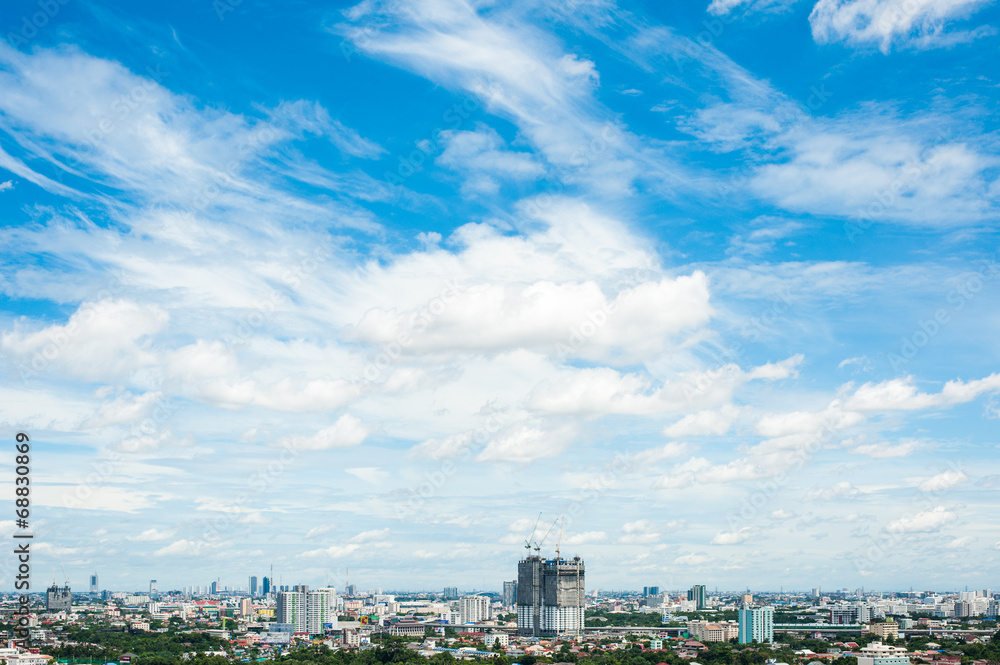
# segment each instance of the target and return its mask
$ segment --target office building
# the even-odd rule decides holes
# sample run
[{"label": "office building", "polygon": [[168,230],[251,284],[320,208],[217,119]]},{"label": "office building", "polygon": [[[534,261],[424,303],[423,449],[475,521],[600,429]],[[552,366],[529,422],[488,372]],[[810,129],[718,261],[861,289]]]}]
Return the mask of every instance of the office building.
[{"label": "office building", "polygon": [[695,602],[695,610],[701,610],[706,609],[707,605],[706,598],[706,589],[705,585],[695,585],[688,591],[687,600]]},{"label": "office building", "polygon": [[455,600],[459,599],[458,588],[456,587],[445,587],[443,590],[443,599],[447,601],[450,600]]},{"label": "office building", "polygon": [[96,572],[90,576],[90,594],[97,594],[100,592],[99,585],[99,580]]},{"label": "office building", "polygon": [[462,597],[459,601],[459,623],[473,623],[488,620],[492,618],[489,597],[474,595]]},{"label": "office building", "polygon": [[517,580],[512,581],[504,581],[503,586],[502,604],[506,608],[514,606],[517,600],[516,596],[517,592]]},{"label": "office building", "polygon": [[643,588],[643,597],[646,597],[659,595],[659,586],[648,586]]},{"label": "office building", "polygon": [[151,596],[157,593],[158,589],[157,588],[157,580],[153,579],[154,580],[150,580],[149,587],[149,593]]},{"label": "office building", "polygon": [[561,559],[544,559],[538,556],[529,556],[518,563],[517,597],[518,635],[540,637],[582,632],[584,625],[585,566],[579,556],[571,560]]},{"label": "office building", "polygon": [[271,581],[269,577],[263,577],[262,582],[262,595],[266,596],[271,593],[271,585],[272,587]]},{"label": "office building", "polygon": [[251,576],[249,579],[249,592],[251,597],[256,597],[258,592],[258,578],[255,576]]},{"label": "office building", "polygon": [[897,640],[900,636],[899,632],[900,626],[894,620],[889,620],[884,622],[873,623],[866,626],[865,632],[871,634],[878,636],[882,640],[890,639]]},{"label": "office building", "polygon": [[313,591],[306,591],[306,630],[312,635],[322,635],[326,629],[334,629],[338,628],[337,605],[337,597],[334,588],[320,588]]},{"label": "office building", "polygon": [[277,624],[290,624],[293,633],[307,633],[307,616],[306,593],[299,591],[279,591],[277,595],[276,612]]},{"label": "office building", "polygon": [[46,611],[51,612],[70,611],[72,604],[72,594],[69,586],[59,587],[54,584],[47,589],[46,598]]},{"label": "office building", "polygon": [[753,607],[744,604],[738,613],[738,643],[745,644],[754,642],[761,643],[773,643],[774,611],[773,606]]},{"label": "office building", "polygon": [[213,596],[214,595],[218,594],[219,590],[219,585],[218,581],[213,581],[210,586],[210,592]]},{"label": "office building", "polygon": [[357,589],[356,585],[350,584],[346,584],[344,591],[345,596],[352,597],[357,596]]}]

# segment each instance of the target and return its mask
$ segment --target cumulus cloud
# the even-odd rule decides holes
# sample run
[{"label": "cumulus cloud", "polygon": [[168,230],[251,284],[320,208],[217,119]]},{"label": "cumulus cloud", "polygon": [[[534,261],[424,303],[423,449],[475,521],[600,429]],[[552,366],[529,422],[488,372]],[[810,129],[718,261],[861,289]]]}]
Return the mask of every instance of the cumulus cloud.
[{"label": "cumulus cloud", "polygon": [[312,451],[351,447],[361,444],[370,433],[370,429],[364,425],[360,419],[349,414],[344,414],[328,427],[308,436],[289,436],[279,439],[275,445],[292,449]]},{"label": "cumulus cloud", "polygon": [[957,515],[941,506],[933,509],[902,517],[892,521],[886,525],[886,531],[892,533],[926,533],[939,531],[944,526],[955,520]]},{"label": "cumulus cloud", "polygon": [[920,491],[925,492],[931,492],[942,491],[953,488],[965,482],[968,478],[962,471],[949,470],[923,480],[917,486]]}]

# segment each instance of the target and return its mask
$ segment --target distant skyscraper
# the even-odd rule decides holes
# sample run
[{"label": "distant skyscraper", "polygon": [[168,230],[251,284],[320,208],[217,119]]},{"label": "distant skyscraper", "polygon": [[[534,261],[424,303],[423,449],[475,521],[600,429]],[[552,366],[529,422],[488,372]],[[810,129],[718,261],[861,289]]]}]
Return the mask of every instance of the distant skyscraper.
[{"label": "distant skyscraper", "polygon": [[701,610],[707,608],[706,595],[706,589],[705,585],[695,585],[688,591],[687,598],[690,601],[696,601],[696,610]]},{"label": "distant skyscraper", "polygon": [[345,596],[353,597],[357,595],[357,589],[356,585],[349,584],[345,586],[344,592]]},{"label": "distant skyscraper", "polygon": [[755,641],[759,643],[768,642],[773,642],[773,618],[774,610],[772,606],[754,607],[745,604],[738,612],[739,626],[738,642],[745,644]]},{"label": "distant skyscraper", "polygon": [[456,600],[459,598],[458,589],[457,587],[444,587],[443,592],[443,600]]},{"label": "distant skyscraper", "polygon": [[154,580],[150,580],[149,587],[149,591],[150,595],[156,594],[158,589],[157,588],[157,580],[153,579]]},{"label": "distant skyscraper", "polygon": [[270,578],[265,576],[262,580],[262,595],[267,596],[271,591],[272,584]]},{"label": "distant skyscraper", "polygon": [[251,596],[257,596],[258,580],[256,576],[251,576],[249,580],[249,592]]},{"label": "distant skyscraper", "polygon": [[649,586],[643,588],[643,596],[645,597],[659,595],[659,586]]},{"label": "distant skyscraper", "polygon": [[99,587],[99,582],[97,572],[90,576],[90,594],[98,594],[100,590]]},{"label": "distant skyscraper", "polygon": [[518,635],[540,637],[582,632],[584,625],[584,607],[585,569],[583,561],[577,556],[573,560],[557,559],[543,559],[538,556],[529,556],[518,563],[517,599]]},{"label": "distant skyscraper", "polygon": [[217,594],[219,590],[219,586],[217,581],[213,581],[211,584],[210,588],[210,592],[213,596]]},{"label": "distant skyscraper", "polygon": [[510,607],[516,604],[517,598],[517,580],[512,581],[504,581],[503,586],[502,604],[506,607]]}]

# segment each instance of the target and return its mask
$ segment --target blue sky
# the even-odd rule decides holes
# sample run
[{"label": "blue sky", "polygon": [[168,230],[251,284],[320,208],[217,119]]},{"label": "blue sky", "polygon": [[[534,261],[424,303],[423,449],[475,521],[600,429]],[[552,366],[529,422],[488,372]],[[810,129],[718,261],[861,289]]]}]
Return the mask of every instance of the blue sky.
[{"label": "blue sky", "polygon": [[209,0],[163,5],[70,1],[12,3],[0,45],[0,347],[0,430],[31,433],[36,570],[62,565],[75,588],[95,569],[108,589],[245,583],[274,565],[283,583],[344,584],[389,588],[501,588],[542,511],[538,538],[563,516],[562,553],[586,558],[589,588],[683,588],[699,582],[724,589],[989,587],[997,561],[1000,391],[1000,256],[996,54],[1000,13],[995,3],[969,0],[714,0],[710,3],[408,1],[331,5]]}]

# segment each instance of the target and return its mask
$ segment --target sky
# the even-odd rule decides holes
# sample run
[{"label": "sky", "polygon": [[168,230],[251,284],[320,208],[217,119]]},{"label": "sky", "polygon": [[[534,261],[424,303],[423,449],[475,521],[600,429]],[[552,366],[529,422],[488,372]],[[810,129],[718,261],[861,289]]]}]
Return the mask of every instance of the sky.
[{"label": "sky", "polygon": [[[96,0],[10,0],[0,30],[0,436],[7,440],[4,533],[14,533],[15,433],[30,435],[32,590],[44,590],[50,575],[85,591],[92,572],[111,590],[246,584],[274,569],[276,583],[368,588],[501,590],[528,547],[585,559],[588,589],[810,589],[948,589],[996,587],[1000,550],[1000,256],[999,7],[985,0],[719,0],[666,3],[595,0],[365,0],[359,4],[207,0],[157,4]],[[0,589],[13,588],[13,557],[0,564]]]}]

